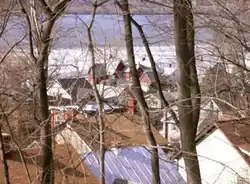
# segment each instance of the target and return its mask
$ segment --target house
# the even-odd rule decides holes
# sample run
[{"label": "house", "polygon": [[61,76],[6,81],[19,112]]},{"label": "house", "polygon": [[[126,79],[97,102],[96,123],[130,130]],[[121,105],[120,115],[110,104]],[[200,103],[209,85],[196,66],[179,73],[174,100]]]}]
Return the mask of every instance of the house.
[{"label": "house", "polygon": [[[151,158],[150,153],[147,147],[141,146],[132,146],[130,147],[116,148],[109,150],[105,152],[105,183],[112,184],[134,183],[139,184],[152,184],[152,179]],[[158,150],[160,159],[159,160],[160,176],[162,184],[185,184],[184,179],[180,175],[175,164],[170,161],[165,155],[163,151],[159,147]],[[100,176],[99,169],[100,165],[98,161],[99,158],[98,153],[94,152],[95,153],[90,153],[82,154],[82,158],[84,158],[84,162],[91,170],[99,180]]]},{"label": "house", "polygon": [[[110,114],[104,114],[105,128],[104,136],[105,138],[105,146],[108,151],[112,148],[129,146],[134,145],[148,145],[146,137],[144,133],[143,124],[138,116],[124,113],[114,113]],[[75,120],[70,123],[68,123],[67,127],[57,134],[55,139],[57,143],[61,144],[68,143],[72,145],[77,151],[80,154],[97,151],[99,148],[99,143],[98,136],[99,132],[98,127],[97,117],[93,116],[87,117],[80,114],[76,116]],[[158,145],[162,145],[163,146],[167,145],[167,141],[162,137],[154,127],[152,127],[152,130]]]},{"label": "house", "polygon": [[[178,69],[173,70],[171,73],[170,72],[167,76],[166,74],[166,84],[168,88],[169,89],[174,90],[172,91],[176,90],[177,86],[177,81],[179,80],[179,76],[180,74]],[[170,65],[171,67],[173,66],[171,65]]]},{"label": "house", "polygon": [[127,65],[124,70],[123,73],[123,77],[124,77],[126,81],[130,82],[131,80],[132,75],[131,72],[130,67]]},{"label": "house", "polygon": [[[208,127],[203,131],[198,134],[196,140],[197,144],[196,148],[199,161],[200,169],[201,173],[202,183],[216,184],[235,183],[249,183],[250,179],[250,118],[243,118],[239,119],[234,119],[223,121],[216,121]],[[178,157],[179,170],[184,179],[186,175],[183,158],[180,154]]]},{"label": "house", "polygon": [[85,77],[73,77],[69,78],[59,78],[58,81],[60,83],[64,90],[66,90],[71,97],[72,99],[72,103],[75,104],[81,102],[84,98],[88,97],[88,95],[92,93],[92,87],[88,81]]},{"label": "house", "polygon": [[57,125],[67,121],[71,119],[75,116],[75,114],[79,113],[80,107],[75,105],[76,106],[49,106],[49,111],[50,111],[52,127],[55,127]]},{"label": "house", "polygon": [[107,63],[107,71],[108,75],[114,78],[122,78],[123,76],[123,72],[126,67],[126,62],[122,61],[124,60],[120,60],[117,62],[118,61],[114,62],[116,61],[111,61]]},{"label": "house", "polygon": [[123,91],[124,89],[125,91],[125,87],[115,86],[111,86],[102,84],[98,84],[97,87],[98,91],[101,96],[105,101],[106,102],[114,102],[112,103],[117,104],[121,101],[120,100],[119,98]]},{"label": "house", "polygon": [[70,104],[70,102],[72,99],[68,92],[66,91],[58,81],[59,80],[52,80],[54,81],[49,81],[47,89],[47,94],[49,98],[49,103],[52,104],[58,105],[59,104]]},{"label": "house", "polygon": [[[224,109],[220,107],[216,101],[212,99],[201,99],[200,119],[199,118],[198,127],[198,133],[203,130],[206,126],[211,124],[215,121],[234,117],[236,116],[232,113],[227,112],[229,111],[224,111]],[[170,144],[180,144],[180,131],[176,124],[175,123],[169,111],[167,111],[165,115],[163,112],[163,117],[161,120],[163,123],[162,131],[161,129],[160,131],[163,136],[168,135],[168,140]],[[178,106],[175,104],[171,106],[171,108],[176,114],[178,118]],[[165,132],[166,129],[168,131],[167,135]],[[167,127],[163,127],[166,125],[167,123]]]},{"label": "house", "polygon": [[[217,64],[207,71],[202,81],[201,86],[201,90],[204,96],[207,96],[218,99],[220,100],[216,100],[216,103],[221,105],[219,106],[225,110],[223,111],[232,111],[232,109],[234,109],[234,113],[237,114],[244,114],[245,116],[249,115],[250,111],[249,103],[250,101],[250,95],[249,93],[250,89],[250,85],[247,81],[248,76],[244,76],[247,78],[242,77],[238,77],[237,75],[227,72],[227,70],[226,66],[222,63],[217,63]],[[234,107],[236,108],[231,108]]]},{"label": "house", "polygon": [[152,71],[152,68],[144,65],[140,63],[137,65],[137,72],[139,79],[141,77],[144,72],[148,71]]},{"label": "house", "polygon": [[95,79],[96,84],[98,84],[102,81],[108,79],[108,77],[106,65],[105,63],[96,63],[94,66],[90,67],[89,71],[88,69],[87,79],[88,77],[88,82],[91,84],[93,84],[94,81],[92,80],[94,80],[92,74],[92,69],[96,70],[95,71]]},{"label": "house", "polygon": [[[145,99],[149,108],[152,109],[162,109],[164,106],[159,94],[159,92],[154,92],[156,93],[150,93],[145,95]],[[163,95],[166,100],[170,103],[172,103],[177,100],[177,94],[178,96],[177,92],[175,92],[163,91]]]},{"label": "house", "polygon": [[[154,76],[153,71],[144,71],[140,78],[140,81],[142,89],[145,92],[149,92],[149,91],[158,89],[158,86]],[[158,73],[158,74],[162,88],[164,88],[164,86],[166,83],[165,78],[161,75]]]},{"label": "house", "polygon": [[[80,156],[76,152],[71,145],[65,144],[57,145],[57,143],[54,147],[54,166],[55,180],[54,184],[62,184],[60,183],[68,184],[72,184],[73,181],[76,184],[88,183],[89,184],[97,184],[98,182],[97,178],[91,172],[86,164],[80,162]],[[24,168],[24,164],[21,158],[20,159],[20,154],[18,150],[13,150],[6,155],[8,167],[10,183],[13,184],[25,184],[29,183],[27,173],[28,172],[32,183],[39,183],[39,177],[42,171],[42,162],[41,147],[35,148],[22,150],[27,169],[27,171]],[[4,183],[4,167],[2,163],[0,166],[0,183]]]},{"label": "house", "polygon": [[[47,82],[47,93],[50,106],[51,105],[55,105],[62,104],[67,105],[65,104],[70,104],[70,103],[72,99],[68,92],[63,88],[59,81],[55,79],[52,79]],[[27,91],[27,89],[31,91],[33,91],[34,86],[33,81],[32,81],[28,79],[23,84],[24,89]]]}]

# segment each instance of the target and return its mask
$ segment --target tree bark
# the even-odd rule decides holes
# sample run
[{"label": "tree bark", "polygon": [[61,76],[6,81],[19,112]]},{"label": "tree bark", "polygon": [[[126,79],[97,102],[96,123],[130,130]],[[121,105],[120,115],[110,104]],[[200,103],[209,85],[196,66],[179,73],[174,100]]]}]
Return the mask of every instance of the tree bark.
[{"label": "tree bark", "polygon": [[[183,155],[185,165],[187,174],[187,180],[189,184],[197,184],[201,183],[200,171],[199,167],[198,158],[196,152],[196,145],[195,141],[199,116],[200,106],[199,108],[200,100],[200,95],[195,63],[194,44],[194,28],[193,23],[191,1],[189,0],[174,0],[174,9],[175,40],[176,54],[180,72],[180,77],[178,87],[180,98],[180,103],[178,108],[180,120],[181,136],[182,149],[184,154]],[[195,98],[193,101],[191,97]]]},{"label": "tree bark", "polygon": [[[53,161],[52,138],[52,133],[49,113],[49,109],[47,91],[48,67],[48,60],[50,52],[52,39],[54,39],[51,36],[53,27],[56,21],[62,14],[66,8],[67,4],[71,0],[63,0],[55,4],[54,8],[50,7],[45,0],[39,0],[37,4],[32,5],[28,3],[24,7],[23,1],[19,0],[19,4],[20,4],[25,15],[27,19],[29,27],[30,46],[31,52],[31,58],[34,60],[36,68],[35,74],[36,76],[36,84],[38,88],[36,92],[36,97],[37,107],[37,114],[41,127],[41,131],[42,153],[43,157],[42,168],[43,168],[42,172],[41,183],[44,184],[54,184]],[[37,24],[38,20],[36,15],[40,4],[41,10],[40,14],[44,15],[44,21],[41,26]],[[38,52],[37,57],[34,56],[33,44],[32,42],[33,36],[37,43],[36,44]],[[25,7],[31,8],[26,11]],[[35,35],[32,34],[35,29]]]},{"label": "tree bark", "polygon": [[[139,25],[131,16],[131,20],[133,24],[137,28],[139,32],[141,37],[149,59],[153,73],[154,77],[156,81],[160,98],[163,103],[164,109],[164,117],[166,118],[168,110],[176,125],[180,128],[180,123],[175,112],[169,107],[169,103],[164,96],[161,85],[161,80],[160,82],[159,76],[157,71],[155,62],[147,39],[145,35],[141,25]],[[165,134],[164,136],[167,140],[168,136],[168,125],[165,119],[165,125],[162,127],[165,127]]]},{"label": "tree bark", "polygon": [[95,52],[92,38],[91,31],[95,19],[96,11],[98,6],[96,0],[94,4],[94,9],[92,15],[91,21],[89,25],[88,27],[87,25],[88,43],[89,41],[88,46],[91,56],[92,66],[91,73],[93,81],[93,85],[92,85],[94,92],[95,98],[98,105],[98,116],[99,130],[99,134],[100,148],[99,146],[100,162],[100,184],[105,184],[105,164],[104,166],[105,159],[104,161],[105,154],[104,135],[104,128],[103,109],[103,100],[102,100],[96,85],[95,66]]},{"label": "tree bark", "polygon": [[[37,95],[38,98],[37,103],[38,104],[39,120],[42,126],[41,131],[42,152],[43,154],[43,163],[42,182],[43,184],[48,183],[53,183],[53,171],[52,173],[53,167],[52,162],[53,158],[52,143],[52,133],[50,120],[49,115],[49,110],[47,91],[47,77],[48,69],[46,65],[48,62],[48,48],[50,43],[41,43],[42,47],[37,62],[37,68],[38,72],[37,77],[38,88]],[[50,40],[50,34],[43,37]]]},{"label": "tree bark", "polygon": [[193,115],[193,121],[196,122],[194,126],[196,126],[196,130],[199,120],[200,110],[201,96],[200,87],[199,83],[198,78],[196,67],[195,47],[195,30],[194,19],[192,11],[193,11],[191,1],[187,1],[187,5],[189,8],[187,14],[189,15],[185,18],[187,18],[187,34],[188,44],[190,56],[190,66],[191,86],[191,95],[192,99]]},{"label": "tree bark", "polygon": [[9,177],[9,173],[7,161],[5,156],[5,152],[4,141],[2,134],[2,125],[0,125],[0,147],[1,155],[0,153],[1,157],[0,158],[2,161],[4,169],[4,180],[5,184],[10,184]]},{"label": "tree bark", "polygon": [[142,91],[139,79],[136,68],[133,45],[133,39],[131,25],[130,13],[129,9],[128,0],[120,0],[120,3],[119,3],[123,13],[123,17],[125,34],[125,38],[127,54],[130,69],[132,76],[132,83],[131,87],[133,94],[135,97],[139,105],[141,113],[142,113],[142,117],[144,124],[144,128],[145,134],[147,138],[148,143],[151,154],[151,163],[153,176],[153,180],[152,183],[157,184],[161,183],[160,182],[160,175],[159,166],[158,153],[157,144],[153,134],[151,128],[149,113],[147,104],[143,95],[143,91]]}]

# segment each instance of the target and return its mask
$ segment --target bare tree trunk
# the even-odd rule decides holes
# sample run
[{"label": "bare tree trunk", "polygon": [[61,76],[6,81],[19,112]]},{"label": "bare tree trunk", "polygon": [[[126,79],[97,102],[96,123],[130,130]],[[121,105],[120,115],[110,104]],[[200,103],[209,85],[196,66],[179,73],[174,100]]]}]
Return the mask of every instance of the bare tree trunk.
[{"label": "bare tree trunk", "polygon": [[[167,112],[166,112],[169,107],[169,103],[168,102],[164,96],[161,85],[161,82],[159,78],[155,63],[152,53],[150,49],[148,41],[145,35],[141,25],[139,25],[131,16],[131,20],[133,24],[138,30],[143,41],[144,46],[146,50],[147,54],[148,55],[152,70],[153,70],[153,74],[156,81],[160,98],[163,103],[165,114],[164,116],[166,116]],[[180,123],[175,112],[170,107],[169,112],[174,121],[176,125],[180,128]],[[162,122],[166,124],[162,127],[165,127],[165,137],[167,140],[168,136],[168,126],[167,122]]]},{"label": "bare tree trunk", "polygon": [[140,83],[137,72],[136,67],[134,55],[133,42],[132,32],[131,25],[130,13],[128,4],[128,0],[120,0],[120,6],[123,12],[123,16],[125,33],[125,38],[127,54],[130,69],[132,76],[132,86],[131,84],[132,91],[139,105],[144,123],[144,129],[147,139],[149,146],[149,147],[151,154],[151,163],[153,176],[153,180],[152,183],[157,184],[161,183],[160,182],[160,177],[159,164],[158,155],[157,144],[151,129],[148,107],[143,95],[143,92],[141,88]]},{"label": "bare tree trunk", "polygon": [[187,4],[189,8],[188,10],[187,23],[187,35],[190,58],[190,66],[191,86],[191,92],[192,102],[193,112],[192,110],[193,116],[193,120],[196,127],[196,130],[199,121],[200,111],[201,96],[200,87],[199,83],[198,78],[196,67],[195,47],[195,34],[194,19],[192,11],[193,11],[192,7],[192,3],[191,1],[187,1]]},{"label": "bare tree trunk", "polygon": [[[47,89],[47,77],[48,69],[46,65],[48,62],[48,54],[49,56],[48,48],[50,43],[45,44],[44,42],[41,49],[42,53],[39,53],[40,57],[38,57],[37,62],[38,77],[37,75],[38,90],[37,93],[38,97],[37,104],[38,104],[39,120],[40,121],[42,126],[41,131],[42,152],[43,154],[43,163],[42,182],[43,184],[48,183],[53,183],[53,166],[52,162],[53,158],[52,141],[52,133],[50,119],[49,117]],[[51,39],[48,36],[49,40]]]},{"label": "bare tree trunk", "polygon": [[[36,69],[36,81],[38,89],[36,92],[37,111],[40,124],[42,126],[41,131],[42,152],[43,156],[42,173],[41,184],[54,184],[53,161],[52,137],[52,133],[48,106],[47,86],[48,72],[48,60],[50,52],[52,39],[52,30],[56,21],[62,14],[66,8],[69,1],[71,0],[64,0],[57,2],[53,8],[44,0],[35,1],[31,1],[31,4],[27,3],[24,5],[25,2],[19,0],[19,4],[21,5],[23,12],[26,16],[29,28],[30,46],[31,54],[30,52],[31,57],[35,63]],[[35,39],[37,47],[38,53],[37,59],[34,55],[33,44],[32,40]],[[39,20],[38,19],[37,14],[42,14],[44,17],[44,21],[42,25],[38,25]],[[37,11],[40,4],[41,12]],[[31,8],[26,10],[25,7]],[[33,31],[35,33],[33,36]]]},{"label": "bare tree trunk", "polygon": [[89,44],[88,43],[89,50],[91,54],[92,67],[91,72],[92,77],[93,81],[93,88],[96,101],[98,105],[98,114],[99,132],[99,137],[100,145],[99,149],[100,159],[100,184],[105,184],[105,174],[104,159],[105,155],[104,134],[104,128],[103,109],[103,102],[100,95],[96,85],[95,66],[95,54],[93,42],[92,38],[91,31],[95,18],[96,12],[98,5],[97,6],[97,1],[95,1],[94,8],[92,15],[92,18],[90,23],[87,27],[88,38]]},{"label": "bare tree trunk", "polygon": [[1,158],[4,168],[4,178],[5,184],[9,184],[10,183],[9,179],[9,175],[8,166],[5,155],[4,138],[3,140],[2,131],[2,125],[0,125],[0,149],[1,153],[0,156],[1,154],[0,160]]},{"label": "bare tree trunk", "polygon": [[[197,78],[194,54],[194,31],[192,13],[191,0],[174,0],[174,13],[175,35],[175,40],[176,54],[180,72],[180,77],[178,87],[180,95],[179,115],[180,119],[181,136],[182,148],[184,152],[184,159],[187,175],[187,179],[189,184],[197,184],[201,183],[200,171],[199,167],[198,158],[196,152],[196,145],[195,140],[197,131],[197,127],[199,118],[200,104],[200,95],[198,82]],[[196,98],[193,100],[190,98],[192,97]],[[190,34],[191,32],[191,38],[189,38]],[[192,23],[189,25],[187,24]]]}]

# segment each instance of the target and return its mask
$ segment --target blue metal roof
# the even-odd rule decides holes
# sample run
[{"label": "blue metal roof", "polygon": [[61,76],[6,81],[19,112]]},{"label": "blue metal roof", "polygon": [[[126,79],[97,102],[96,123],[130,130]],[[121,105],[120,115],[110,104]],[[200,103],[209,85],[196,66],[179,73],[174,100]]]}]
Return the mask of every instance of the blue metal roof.
[{"label": "blue metal roof", "polygon": [[[146,147],[139,146],[136,147],[132,147],[120,149],[119,150],[117,155],[114,151],[106,151],[105,156],[105,182],[108,184],[112,184],[117,179],[121,179],[126,180],[132,182],[136,184],[152,184],[152,174],[150,154]],[[185,182],[179,173],[176,166],[169,161],[166,156],[160,148],[159,153],[160,157],[159,161],[161,182],[163,184],[184,184]],[[85,164],[90,168],[93,173],[99,180],[100,177],[99,172],[99,168],[98,153],[88,153],[82,155]]]}]

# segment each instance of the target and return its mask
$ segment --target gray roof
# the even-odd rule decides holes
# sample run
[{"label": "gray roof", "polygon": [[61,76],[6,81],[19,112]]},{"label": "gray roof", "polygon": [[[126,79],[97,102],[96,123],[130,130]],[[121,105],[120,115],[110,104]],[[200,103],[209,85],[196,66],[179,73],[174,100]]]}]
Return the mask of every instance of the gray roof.
[{"label": "gray roof", "polygon": [[[97,63],[94,65],[95,73],[96,78],[97,77],[106,76],[107,75],[106,64],[104,63]],[[91,66],[88,72],[89,74],[90,72],[92,67]]]},{"label": "gray roof", "polygon": [[88,81],[87,81],[85,77],[73,77],[75,78],[71,77],[73,78],[59,78],[58,80],[59,82],[65,90],[68,90],[70,88],[85,88],[92,89],[92,87]]},{"label": "gray roof", "polygon": [[[176,101],[178,98],[178,92],[173,92],[163,91],[163,94],[166,100],[170,102]],[[152,93],[148,95],[152,95],[159,99],[160,99],[159,93],[157,91],[156,93]]]},{"label": "gray roof", "polygon": [[[146,70],[143,75],[145,75],[146,74],[149,78],[152,83],[155,82],[156,82],[154,75],[152,70]],[[165,77],[158,72],[158,76],[160,80],[160,82],[165,82],[163,81],[167,78]]]},{"label": "gray roof", "polygon": [[[134,147],[129,147],[121,149],[116,149],[117,153],[114,151],[105,151],[105,183],[111,184],[118,180],[123,181],[131,182],[139,184],[152,184],[152,177],[151,160],[150,153],[146,147],[138,146]],[[184,184],[185,182],[178,171],[176,166],[172,163],[169,160],[164,152],[159,148],[159,158],[160,156],[159,162],[161,182],[163,184]],[[95,176],[99,179],[100,177],[99,170],[98,153],[82,154],[82,158],[84,158],[84,162],[91,170]]]}]

